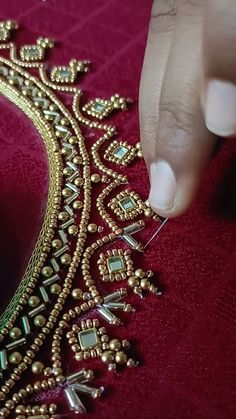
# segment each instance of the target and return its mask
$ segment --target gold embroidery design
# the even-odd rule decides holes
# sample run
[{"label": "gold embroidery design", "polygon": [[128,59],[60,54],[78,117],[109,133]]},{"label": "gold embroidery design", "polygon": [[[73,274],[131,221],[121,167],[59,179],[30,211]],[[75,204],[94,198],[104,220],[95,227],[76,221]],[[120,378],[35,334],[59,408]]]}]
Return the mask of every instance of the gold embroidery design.
[{"label": "gold embroidery design", "polygon": [[[128,182],[128,176],[106,166],[103,161],[100,148],[115,135],[115,127],[99,122],[115,110],[125,110],[130,102],[116,94],[108,100],[98,99],[91,101],[80,110],[81,90],[73,85],[79,72],[88,72],[88,61],[71,60],[68,66],[55,66],[49,76],[43,62],[46,50],[53,47],[51,39],[39,37],[34,45],[23,45],[18,51],[13,43],[5,43],[17,25],[14,21],[0,22],[0,48],[9,54],[8,58],[0,57],[0,93],[18,106],[32,121],[39,132],[46,147],[49,162],[50,182],[47,208],[41,232],[31,258],[22,279],[7,308],[0,318],[0,413],[2,417],[12,417],[20,419],[37,417],[54,418],[59,409],[53,402],[46,405],[30,402],[39,392],[56,388],[60,388],[68,403],[68,408],[75,413],[85,413],[86,409],[80,398],[80,394],[86,394],[95,399],[103,394],[103,386],[93,387],[91,383],[95,374],[92,370],[78,366],[78,371],[68,374],[62,358],[62,342],[66,341],[77,363],[97,357],[112,371],[120,366],[135,367],[138,363],[129,355],[130,345],[125,336],[122,340],[109,336],[103,324],[122,325],[118,312],[131,313],[135,309],[125,300],[132,291],[142,297],[148,290],[155,295],[161,294],[151,271],[133,268],[132,252],[145,250],[143,244],[136,239],[136,233],[145,228],[145,221],[141,219],[124,226],[120,223],[140,216],[159,223],[148,204],[142,201],[139,195],[126,189],[110,200],[111,194]],[[79,125],[84,125],[99,132],[100,136],[93,145],[89,155]],[[91,214],[91,196],[99,183],[102,187],[96,198],[96,207],[102,223],[107,227],[107,233],[103,235],[103,227],[94,223]],[[128,164],[135,155],[141,156],[140,146],[132,147],[126,142],[121,144],[129,151],[129,159],[123,148],[120,164]],[[72,115],[56,95],[57,91],[72,95]],[[113,288],[106,294],[99,289],[103,280],[111,287],[111,282],[122,284],[121,288]],[[106,157],[112,162],[116,162],[111,157],[118,145],[113,141],[107,149]],[[46,343],[50,351],[46,366],[41,354]],[[98,260],[98,279],[91,272],[94,258]],[[116,241],[122,242],[126,249],[113,246]],[[79,269],[79,288],[75,286],[75,279]],[[111,208],[119,220],[115,221],[110,213]],[[87,119],[84,113],[98,119],[99,121]],[[31,74],[31,69],[38,73],[37,77]],[[91,239],[88,245],[86,241],[89,233]],[[92,317],[84,321],[84,315]],[[110,249],[104,251],[103,246]]]}]

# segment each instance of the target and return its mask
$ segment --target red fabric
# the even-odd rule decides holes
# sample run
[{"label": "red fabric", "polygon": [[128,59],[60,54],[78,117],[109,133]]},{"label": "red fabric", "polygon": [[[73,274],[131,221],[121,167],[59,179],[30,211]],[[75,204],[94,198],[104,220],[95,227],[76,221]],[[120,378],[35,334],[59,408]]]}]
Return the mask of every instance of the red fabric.
[{"label": "red fabric", "polygon": [[[228,140],[210,165],[201,185],[197,200],[186,215],[170,222],[142,258],[136,258],[137,264],[157,272],[165,289],[164,297],[158,298],[150,296],[141,302],[132,297],[132,302],[138,307],[135,314],[124,316],[126,326],[109,329],[113,335],[130,339],[141,362],[140,368],[122,371],[119,375],[113,375],[100,368],[101,362],[94,363],[101,371],[95,383],[109,388],[103,399],[89,403],[90,418],[108,418],[209,419],[231,419],[236,416],[235,395],[235,358],[236,342],[235,335],[236,321],[235,300],[236,294],[235,275],[236,237],[235,233],[236,203],[235,198],[236,164],[235,141]],[[33,41],[39,34],[57,39],[61,45],[50,54],[50,63],[67,63],[71,57],[90,59],[93,63],[91,72],[83,79],[82,88],[87,91],[86,98],[107,97],[116,92],[137,100],[139,81],[152,1],[132,0],[124,2],[116,0],[50,0],[46,2],[37,0],[1,0],[0,19],[16,18],[24,28],[17,36],[18,43]],[[26,261],[41,222],[45,201],[47,181],[46,159],[43,147],[37,134],[28,120],[14,106],[1,99],[0,149],[1,209],[0,225],[1,295],[7,282],[16,283]],[[139,138],[139,131],[137,107],[133,106],[131,112],[122,113],[116,119],[120,138],[133,142]],[[143,198],[148,194],[148,178],[143,164],[135,164],[130,170],[131,185]],[[69,353],[64,353],[68,372],[77,368]],[[47,393],[46,400],[61,402],[61,392]],[[144,242],[151,233],[147,230],[141,235]],[[66,404],[62,404],[66,417],[73,417],[67,415]],[[140,184],[140,176],[145,180]],[[45,401],[43,394],[39,399]]]}]

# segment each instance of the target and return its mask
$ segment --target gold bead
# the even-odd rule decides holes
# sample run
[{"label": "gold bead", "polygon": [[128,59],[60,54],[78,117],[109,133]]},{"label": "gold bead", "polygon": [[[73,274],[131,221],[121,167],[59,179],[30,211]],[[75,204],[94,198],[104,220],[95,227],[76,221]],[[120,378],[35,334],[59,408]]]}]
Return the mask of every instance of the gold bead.
[{"label": "gold bead", "polygon": [[48,367],[44,369],[44,376],[46,376],[46,377],[50,376],[52,371],[50,367]]},{"label": "gold bead", "polygon": [[55,404],[50,404],[49,409],[49,413],[54,414],[55,413],[57,409],[57,405]]},{"label": "gold bead", "polygon": [[61,151],[62,155],[64,155],[65,156],[69,154],[70,150],[66,147],[62,147]]},{"label": "gold bead", "polygon": [[69,122],[67,118],[63,117],[62,119],[61,117],[60,124],[64,126],[65,126],[69,124]]},{"label": "gold bead", "polygon": [[10,412],[7,408],[2,408],[0,412],[2,417],[3,417],[3,418],[8,416]]},{"label": "gold bead", "polygon": [[98,183],[101,181],[101,177],[100,174],[92,174],[91,179],[92,182],[94,183]]},{"label": "gold bead", "polygon": [[26,407],[22,405],[18,405],[15,410],[16,414],[20,414],[24,415],[26,410],[25,408]]},{"label": "gold bead", "polygon": [[153,215],[153,210],[151,208],[147,208],[144,212],[144,215],[147,217],[152,217]]},{"label": "gold bead", "polygon": [[60,249],[62,245],[62,241],[60,239],[56,239],[52,241],[52,247],[56,249],[56,250]]},{"label": "gold bead", "polygon": [[118,339],[115,339],[111,340],[109,344],[109,348],[114,351],[118,351],[120,349],[121,345],[120,341]]},{"label": "gold bead", "polygon": [[72,175],[73,171],[70,167],[67,167],[63,169],[63,173],[65,176],[69,176]]},{"label": "gold bead", "polygon": [[71,196],[72,195],[72,191],[68,188],[64,188],[62,191],[62,193],[63,197],[67,198]]},{"label": "gold bead", "polygon": [[6,396],[1,390],[0,395],[0,400],[2,400],[0,401],[5,400]]},{"label": "gold bead", "polygon": [[52,276],[53,272],[53,271],[52,267],[48,266],[45,266],[44,268],[43,266],[42,273],[43,276],[48,278],[48,277]]},{"label": "gold bead", "polygon": [[82,162],[82,158],[79,156],[77,156],[73,158],[73,163],[76,164],[81,164]]},{"label": "gold bead", "polygon": [[75,202],[74,200],[73,207],[76,211],[77,210],[82,208],[83,206],[82,202],[78,200],[76,200]]},{"label": "gold bead", "polygon": [[75,354],[75,358],[78,362],[79,361],[83,360],[83,352],[76,352]]},{"label": "gold bead", "polygon": [[5,404],[6,408],[11,410],[14,409],[15,404],[14,403],[12,400],[7,400]]},{"label": "gold bead", "polygon": [[137,269],[136,271],[135,269],[135,276],[139,278],[143,278],[145,276],[145,272],[141,269]]},{"label": "gold bead", "polygon": [[41,383],[38,381],[36,381],[33,386],[35,391],[36,391],[36,392],[41,390]]},{"label": "gold bead", "polygon": [[83,178],[78,177],[78,179],[77,177],[74,181],[74,183],[76,186],[80,186],[83,185],[84,181]]},{"label": "gold bead", "polygon": [[127,356],[124,352],[120,351],[115,354],[115,359],[116,363],[121,364],[125,364],[127,361]]},{"label": "gold bead", "polygon": [[60,294],[61,290],[61,286],[59,284],[55,283],[53,284],[52,284],[50,288],[50,292],[53,294]]},{"label": "gold bead", "polygon": [[77,143],[78,141],[76,137],[75,136],[71,136],[69,140],[69,143],[72,144],[72,145]]},{"label": "gold bead", "polygon": [[108,351],[106,351],[102,354],[101,358],[104,363],[109,364],[113,362],[114,361],[114,357],[112,353]]},{"label": "gold bead", "polygon": [[9,359],[10,363],[15,364],[19,364],[22,360],[22,355],[18,352],[14,352],[10,355]]},{"label": "gold bead", "polygon": [[89,307],[87,303],[83,303],[81,306],[81,310],[85,312],[86,311],[90,308]]},{"label": "gold bead", "polygon": [[81,289],[77,288],[73,289],[71,294],[74,299],[77,300],[81,299],[83,295],[83,291]]},{"label": "gold bead", "polygon": [[37,361],[33,363],[31,367],[33,373],[36,374],[40,374],[42,373],[44,368],[44,364],[41,362]]},{"label": "gold bead", "polygon": [[92,223],[90,224],[89,224],[87,228],[88,232],[93,233],[97,232],[98,228],[97,224],[93,223]]},{"label": "gold bead", "polygon": [[69,216],[67,212],[60,212],[58,215],[58,219],[62,221],[66,221],[67,220]]},{"label": "gold bead", "polygon": [[49,107],[50,111],[52,111],[53,112],[58,110],[58,108],[56,104],[51,104]]},{"label": "gold bead", "polygon": [[149,289],[151,285],[150,280],[149,282],[147,278],[143,278],[140,282],[140,285],[142,289],[147,290]]},{"label": "gold bead", "polygon": [[28,301],[28,303],[30,306],[31,307],[37,307],[39,305],[40,301],[39,297],[37,296],[31,296]]},{"label": "gold bead", "polygon": [[95,298],[94,296],[94,300],[95,304],[98,304],[102,303],[102,298],[100,296],[96,296]]},{"label": "gold bead", "polygon": [[60,257],[60,260],[63,265],[69,265],[71,261],[71,256],[68,254],[66,253]]},{"label": "gold bead", "polygon": [[17,339],[21,336],[22,332],[20,328],[16,327],[15,327],[11,329],[10,332],[10,337],[13,339]]},{"label": "gold bead", "polygon": [[68,231],[69,234],[75,236],[78,232],[78,226],[74,225],[70,225],[72,226],[69,226]]},{"label": "gold bead", "polygon": [[42,327],[44,326],[46,322],[46,318],[45,317],[41,315],[37,315],[34,319],[34,325],[37,327]]},{"label": "gold bead", "polygon": [[39,411],[42,415],[44,415],[49,412],[48,411],[47,405],[43,404],[42,403],[42,407],[41,405]]},{"label": "gold bead", "polygon": [[134,287],[138,285],[139,283],[138,279],[135,277],[130,277],[128,280],[128,284],[130,287]]}]

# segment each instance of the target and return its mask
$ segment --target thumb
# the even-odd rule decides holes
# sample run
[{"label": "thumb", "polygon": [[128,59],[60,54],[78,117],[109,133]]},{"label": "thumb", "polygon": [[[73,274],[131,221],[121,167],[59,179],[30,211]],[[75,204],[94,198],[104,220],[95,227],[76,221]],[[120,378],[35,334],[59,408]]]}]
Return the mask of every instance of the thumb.
[{"label": "thumb", "polygon": [[205,67],[204,80],[203,104],[205,117],[205,122],[208,129],[215,134],[224,137],[232,136],[236,134],[236,51],[235,47],[236,43],[236,0],[206,0],[206,10],[204,24],[204,63]]}]

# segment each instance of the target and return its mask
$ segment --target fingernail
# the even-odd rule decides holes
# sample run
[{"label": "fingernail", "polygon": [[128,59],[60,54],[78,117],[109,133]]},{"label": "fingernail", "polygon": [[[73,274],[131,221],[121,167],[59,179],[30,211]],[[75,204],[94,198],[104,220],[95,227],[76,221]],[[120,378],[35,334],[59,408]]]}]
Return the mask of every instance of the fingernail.
[{"label": "fingernail", "polygon": [[158,210],[170,210],[174,205],[177,187],[175,176],[173,171],[170,165],[165,161],[159,161],[151,164],[150,169],[151,188],[149,196],[149,200],[150,204],[154,209]]},{"label": "fingernail", "polygon": [[208,82],[205,100],[205,122],[208,129],[215,134],[221,136],[225,137],[234,135],[236,132],[236,85],[232,83],[215,79],[213,79]]}]

